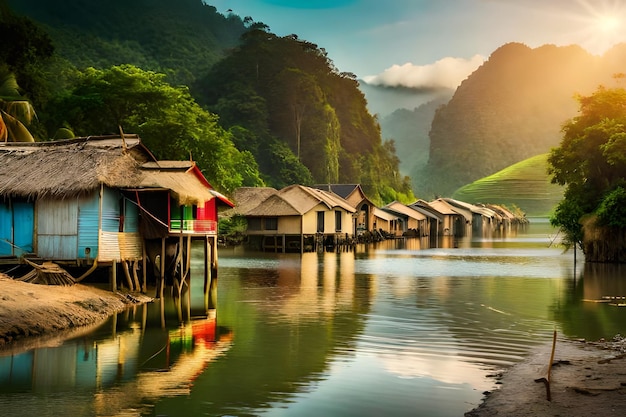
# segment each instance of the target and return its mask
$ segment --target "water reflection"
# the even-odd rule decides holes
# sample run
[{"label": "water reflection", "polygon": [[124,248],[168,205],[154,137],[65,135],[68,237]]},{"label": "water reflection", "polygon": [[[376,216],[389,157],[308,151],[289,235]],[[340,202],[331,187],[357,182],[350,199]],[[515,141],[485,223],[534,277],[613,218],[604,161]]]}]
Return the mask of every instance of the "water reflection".
[{"label": "water reflection", "polygon": [[523,232],[476,239],[466,238],[429,248],[419,239],[396,240],[340,253],[271,254],[247,252],[240,249],[221,251],[217,317],[207,320],[187,320],[182,327],[172,301],[130,310],[89,336],[73,340],[57,348],[42,349],[0,358],[0,407],[14,415],[111,415],[174,416],[207,415],[268,416],[356,416],[379,415],[408,416],[457,416],[479,404],[483,391],[494,388],[494,380],[485,375],[520,361],[537,344],[549,341],[555,328],[563,335],[588,338],[613,337],[626,320],[626,310],[606,301],[625,294],[622,268],[575,265],[573,255],[551,244],[550,231],[543,225]]},{"label": "water reflection", "polygon": [[4,415],[21,416],[58,416],[69,412],[81,416],[139,416],[149,411],[151,404],[164,397],[186,395],[190,392],[193,382],[213,360],[227,352],[232,342],[232,333],[218,326],[215,317],[189,321],[180,325],[173,318],[177,304],[170,299],[168,313],[172,328],[162,327],[164,305],[168,302],[164,300],[152,304],[135,307],[111,319],[91,335],[67,341],[59,347],[49,347],[0,356],[0,405]]},{"label": "water reflection", "polygon": [[552,306],[555,318],[562,326],[565,332],[572,337],[596,340],[603,338],[609,339],[618,334],[625,335],[624,319],[626,315],[626,265],[586,263],[582,266],[580,274],[574,274],[570,281],[562,303],[556,303]]}]

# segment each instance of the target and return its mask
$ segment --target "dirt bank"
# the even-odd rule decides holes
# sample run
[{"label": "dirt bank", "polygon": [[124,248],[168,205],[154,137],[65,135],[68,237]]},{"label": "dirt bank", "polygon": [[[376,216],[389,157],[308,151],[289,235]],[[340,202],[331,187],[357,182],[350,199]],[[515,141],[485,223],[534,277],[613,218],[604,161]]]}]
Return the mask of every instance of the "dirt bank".
[{"label": "dirt bank", "polygon": [[552,345],[551,341],[538,348],[523,362],[511,368],[502,375],[500,389],[488,394],[486,399],[480,407],[465,414],[466,417],[488,417],[499,416],[516,417],[555,416],[570,417],[607,416],[622,416],[626,411],[626,345],[626,340],[617,335],[612,341],[589,342],[561,339],[557,341],[550,382],[551,401],[547,400],[545,385],[534,380],[543,376],[549,362]]},{"label": "dirt bank", "polygon": [[22,348],[26,345],[40,346],[68,336],[68,332],[88,331],[91,326],[100,324],[111,315],[123,310],[130,305],[151,301],[149,297],[137,294],[115,293],[90,286],[78,284],[71,286],[41,285],[16,281],[0,273],[0,350],[7,350],[19,344]]}]

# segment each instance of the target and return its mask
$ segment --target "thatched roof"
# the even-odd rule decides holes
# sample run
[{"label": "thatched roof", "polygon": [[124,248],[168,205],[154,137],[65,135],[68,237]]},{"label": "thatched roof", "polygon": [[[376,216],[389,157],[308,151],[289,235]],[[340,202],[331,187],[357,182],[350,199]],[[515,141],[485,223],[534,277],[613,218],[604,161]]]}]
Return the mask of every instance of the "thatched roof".
[{"label": "thatched roof", "polygon": [[373,207],[373,213],[375,217],[388,221],[392,221],[397,220],[397,216],[392,214],[377,207]]},{"label": "thatched roof", "polygon": [[481,216],[492,218],[501,216],[493,210],[489,208],[472,204],[457,200],[449,198],[443,198],[443,200],[454,206],[465,208],[469,210],[473,213],[483,215]]},{"label": "thatched roof", "polygon": [[443,200],[442,199],[438,199],[427,203],[428,205],[444,215],[459,215],[459,213],[453,209],[450,205]]},{"label": "thatched roof", "polygon": [[170,189],[181,204],[195,204],[213,199],[210,188],[193,163],[189,161],[157,161],[143,144],[137,135],[126,135],[122,136],[109,136],[89,137],[58,141],[27,143],[0,143],[0,197],[23,197],[31,200],[43,198],[68,198],[87,194],[97,189],[103,184],[111,188],[124,189]]},{"label": "thatched roof", "polygon": [[317,184],[312,186],[312,188],[320,189],[322,190],[331,192],[336,194],[344,199],[346,199],[361,186],[358,184]]},{"label": "thatched roof", "polygon": [[427,219],[426,216],[422,213],[416,210],[397,201],[392,202],[381,208],[384,210],[390,211],[401,214],[419,221]]},{"label": "thatched roof", "polygon": [[248,216],[279,216],[302,215],[308,212],[320,204],[324,204],[330,209],[341,208],[350,213],[355,212],[355,209],[347,202],[337,195],[333,193],[300,185],[293,185],[282,189],[269,197],[260,204],[245,213]]},{"label": "thatched roof", "polygon": [[240,187],[235,190],[232,195],[235,204],[235,208],[231,211],[227,211],[222,214],[226,215],[231,215],[236,214],[243,215],[260,204],[272,195],[278,193],[277,189],[270,187]]}]

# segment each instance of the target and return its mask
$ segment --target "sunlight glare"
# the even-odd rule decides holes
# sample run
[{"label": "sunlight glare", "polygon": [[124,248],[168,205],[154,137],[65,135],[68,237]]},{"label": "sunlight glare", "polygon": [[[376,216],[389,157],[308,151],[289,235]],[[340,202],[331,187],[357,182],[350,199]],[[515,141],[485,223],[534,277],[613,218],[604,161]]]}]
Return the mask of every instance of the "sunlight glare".
[{"label": "sunlight glare", "polygon": [[581,45],[589,50],[593,53],[603,53],[608,49],[618,43],[626,41],[626,27],[623,25],[626,20],[626,7],[623,2],[615,0],[576,0],[580,8],[578,15],[578,19],[580,26],[578,33]]},{"label": "sunlight glare", "polygon": [[620,21],[617,17],[613,16],[599,16],[598,18],[597,25],[600,30],[604,32],[613,32],[619,29],[620,25]]}]

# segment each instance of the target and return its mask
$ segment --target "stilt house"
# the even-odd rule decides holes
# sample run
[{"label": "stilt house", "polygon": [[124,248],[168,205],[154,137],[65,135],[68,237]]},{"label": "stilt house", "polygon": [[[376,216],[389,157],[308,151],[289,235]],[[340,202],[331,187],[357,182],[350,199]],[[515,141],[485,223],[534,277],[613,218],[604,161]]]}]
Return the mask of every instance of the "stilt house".
[{"label": "stilt house", "polygon": [[373,231],[375,228],[376,218],[374,212],[376,206],[365,194],[360,184],[331,184],[321,185],[312,186],[315,188],[331,192],[341,197],[357,210],[354,215],[355,219],[352,234],[358,236],[367,231]]},{"label": "stilt house", "polygon": [[300,252],[313,250],[321,245],[326,246],[336,246],[348,238],[352,238],[354,208],[346,201],[334,193],[300,185],[291,185],[269,195],[265,200],[261,201],[245,213],[248,224],[246,234],[251,241],[258,241],[259,249],[280,252]]},{"label": "stilt house", "polygon": [[167,259],[176,261],[185,269],[184,260],[181,256],[185,243],[188,247],[192,239],[204,239],[208,251],[207,256],[215,270],[217,261],[217,206],[233,206],[228,200],[213,189],[193,161],[157,161],[137,135],[114,135],[45,142],[0,144],[0,260],[5,263],[25,257],[71,265],[115,266],[120,263],[127,267],[142,260],[145,284],[146,259],[158,260],[156,267],[164,277]]}]

